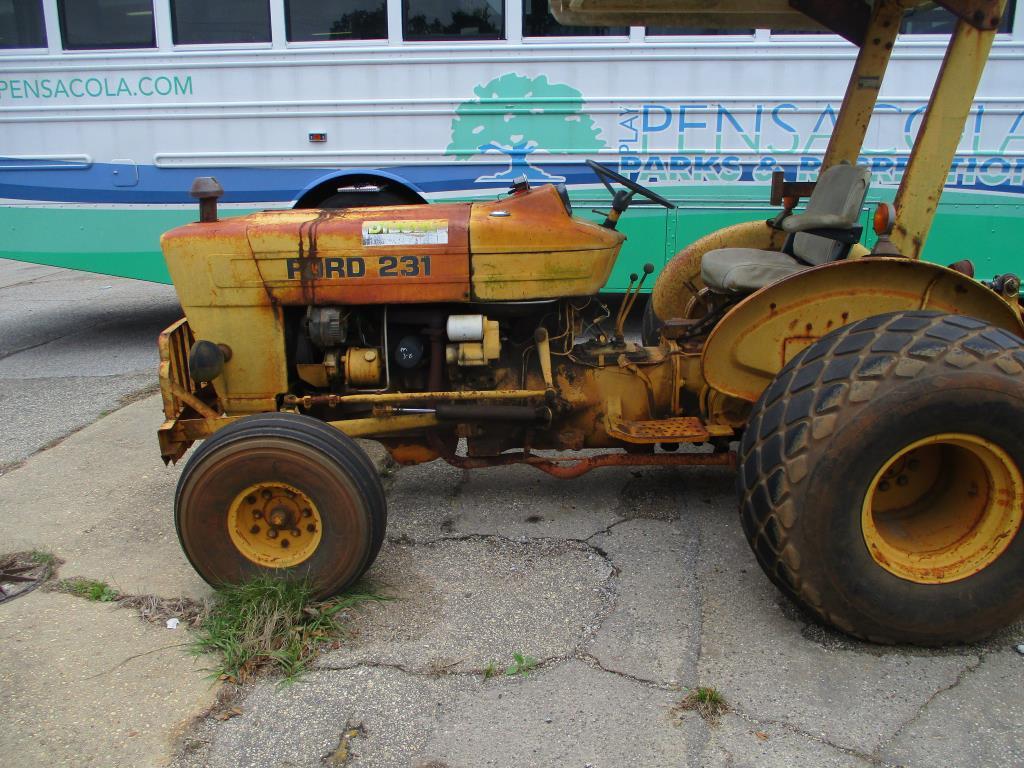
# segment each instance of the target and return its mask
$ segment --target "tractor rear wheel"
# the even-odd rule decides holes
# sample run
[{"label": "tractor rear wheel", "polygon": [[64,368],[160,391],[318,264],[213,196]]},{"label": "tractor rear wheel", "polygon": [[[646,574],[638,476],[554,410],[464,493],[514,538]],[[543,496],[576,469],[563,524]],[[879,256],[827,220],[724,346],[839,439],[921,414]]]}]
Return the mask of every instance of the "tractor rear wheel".
[{"label": "tractor rear wheel", "polygon": [[218,431],[197,449],[180,476],[175,499],[175,523],[185,555],[202,578],[215,586],[240,583],[264,573],[308,579],[317,598],[340,592],[358,579],[371,566],[382,544],[386,523],[386,502],[379,476],[367,456],[351,438],[318,420],[294,414],[266,414],[247,417]]},{"label": "tractor rear wheel", "polygon": [[1024,607],[1024,427],[1024,340],[972,317],[912,311],[875,316],[844,327],[820,339],[791,361],[757,402],[742,440],[738,484],[743,529],[761,566],[780,590],[822,620],[849,634],[877,642],[935,645],[979,639],[1013,620]]}]

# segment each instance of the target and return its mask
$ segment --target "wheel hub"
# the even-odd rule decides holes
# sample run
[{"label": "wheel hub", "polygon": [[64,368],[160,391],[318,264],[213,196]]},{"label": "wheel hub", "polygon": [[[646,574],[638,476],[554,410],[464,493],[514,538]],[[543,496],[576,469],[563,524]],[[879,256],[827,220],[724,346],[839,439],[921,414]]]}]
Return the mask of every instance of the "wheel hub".
[{"label": "wheel hub", "polygon": [[292,511],[282,504],[269,511],[267,515],[268,522],[275,528],[292,528],[291,522],[293,518]]},{"label": "wheel hub", "polygon": [[1002,448],[982,438],[964,433],[947,433],[920,440],[899,451],[878,471],[864,499],[862,510],[862,529],[866,545],[876,563],[900,578],[924,584],[943,584],[965,579],[989,566],[1000,556],[1021,528],[1024,502],[1024,480],[1015,462]]},{"label": "wheel hub", "polygon": [[293,567],[307,560],[316,550],[322,535],[321,517],[315,503],[299,489],[282,482],[272,481],[252,485],[238,494],[230,506],[227,518],[228,531],[233,544],[244,557],[261,566],[272,568],[284,568]]}]

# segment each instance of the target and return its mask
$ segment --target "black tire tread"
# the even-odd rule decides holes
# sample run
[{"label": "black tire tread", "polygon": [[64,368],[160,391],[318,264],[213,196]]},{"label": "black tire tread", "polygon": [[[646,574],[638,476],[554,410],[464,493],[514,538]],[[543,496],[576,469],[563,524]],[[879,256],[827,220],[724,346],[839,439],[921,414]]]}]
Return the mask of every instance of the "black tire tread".
[{"label": "black tire tread", "polygon": [[737,485],[742,528],[761,567],[781,592],[822,620],[852,635],[875,642],[896,643],[898,638],[861,634],[851,620],[833,607],[824,605],[812,579],[805,573],[789,534],[797,514],[792,493],[807,475],[806,456],[816,442],[828,440],[841,416],[848,416],[868,406],[875,391],[899,379],[923,375],[943,368],[982,369],[989,373],[1014,378],[1024,375],[1024,339],[971,317],[924,311],[906,311],[873,316],[831,332],[797,355],[780,372],[755,405],[740,445]]},{"label": "black tire tread", "polygon": [[367,504],[373,524],[371,546],[360,570],[362,574],[374,562],[384,541],[387,519],[387,500],[377,469],[366,454],[353,439],[339,430],[309,416],[285,413],[265,413],[246,417],[217,431],[200,445],[189,459],[177,483],[174,505],[175,528],[187,558],[191,561],[181,536],[180,515],[180,498],[193,470],[200,465],[205,457],[222,446],[251,437],[278,437],[299,442],[318,450],[335,462],[354,482]]}]

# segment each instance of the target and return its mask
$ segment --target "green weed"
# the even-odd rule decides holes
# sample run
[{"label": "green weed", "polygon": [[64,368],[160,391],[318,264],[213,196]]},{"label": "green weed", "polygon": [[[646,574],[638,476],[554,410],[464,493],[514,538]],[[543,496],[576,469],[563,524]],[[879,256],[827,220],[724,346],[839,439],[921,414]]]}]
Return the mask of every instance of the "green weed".
[{"label": "green weed", "polygon": [[119,593],[104,581],[75,577],[60,580],[56,586],[57,590],[63,592],[95,602],[113,602],[118,599]]},{"label": "green weed", "polygon": [[536,658],[514,651],[513,656],[514,663],[508,666],[505,671],[505,676],[516,676],[520,675],[525,676],[533,669],[537,666],[538,662]]},{"label": "green weed", "polygon": [[345,633],[341,622],[345,610],[367,601],[381,601],[389,599],[369,592],[351,592],[323,601],[314,601],[312,588],[308,582],[261,576],[247,583],[220,588],[198,630],[191,650],[196,654],[213,653],[218,659],[214,674],[240,683],[260,671],[277,671],[287,681],[291,682],[305,672],[324,644],[340,639]]},{"label": "green weed", "polygon": [[729,707],[721,693],[712,687],[700,686],[692,690],[674,707],[674,711],[695,711],[705,720],[713,724],[717,723],[720,715],[728,711]]},{"label": "green weed", "polygon": [[43,550],[31,550],[28,554],[29,559],[35,564],[48,566],[46,567],[52,571],[58,565],[59,561],[57,557],[51,553]]}]

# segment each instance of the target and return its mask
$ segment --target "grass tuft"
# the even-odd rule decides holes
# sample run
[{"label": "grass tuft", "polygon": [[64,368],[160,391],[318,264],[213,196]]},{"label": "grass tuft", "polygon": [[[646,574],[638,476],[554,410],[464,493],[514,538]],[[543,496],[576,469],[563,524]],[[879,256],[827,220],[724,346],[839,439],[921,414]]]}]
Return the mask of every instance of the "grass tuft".
[{"label": "grass tuft", "polygon": [[369,592],[351,592],[323,601],[314,601],[312,588],[308,582],[261,576],[249,582],[220,588],[200,626],[192,649],[195,654],[214,653],[219,660],[213,674],[240,683],[262,671],[277,671],[289,683],[304,673],[323,645],[340,639],[345,633],[341,622],[345,611],[361,603],[389,599]]},{"label": "grass tuft", "polygon": [[33,550],[28,553],[28,557],[34,564],[46,566],[51,572],[56,568],[60,561],[54,554],[44,550]]},{"label": "grass tuft", "polygon": [[730,710],[721,693],[712,687],[700,686],[690,691],[673,709],[677,712],[686,711],[696,711],[702,719],[712,724],[717,724],[720,715]]},{"label": "grass tuft", "polygon": [[63,592],[95,602],[115,602],[120,594],[106,582],[78,577],[59,580],[54,588],[58,591]]}]

